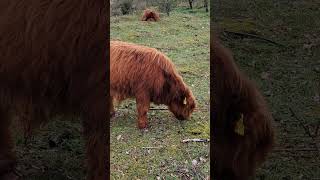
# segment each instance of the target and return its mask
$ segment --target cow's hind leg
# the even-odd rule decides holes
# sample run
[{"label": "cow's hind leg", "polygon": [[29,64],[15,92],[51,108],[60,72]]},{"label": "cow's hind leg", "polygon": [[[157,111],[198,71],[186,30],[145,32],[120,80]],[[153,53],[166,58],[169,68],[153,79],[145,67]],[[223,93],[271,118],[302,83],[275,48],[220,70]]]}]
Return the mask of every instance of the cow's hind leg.
[{"label": "cow's hind leg", "polygon": [[11,137],[11,133],[9,129],[10,125],[10,121],[9,119],[8,112],[3,110],[4,109],[0,109],[0,179],[7,180],[15,179],[18,177],[13,174],[16,164],[16,159],[15,155],[12,150],[13,150],[14,145]]},{"label": "cow's hind leg", "polygon": [[147,112],[149,111],[150,103],[149,96],[148,98],[147,94],[142,93],[137,96],[136,95],[136,100],[138,115],[138,127],[141,129],[143,129],[147,127]]},{"label": "cow's hind leg", "polygon": [[110,97],[110,102],[109,100],[110,105],[109,103],[110,109],[109,107],[110,111],[110,118],[111,118],[115,117],[116,113],[114,108],[113,99],[114,98]]},{"label": "cow's hind leg", "polygon": [[88,167],[87,180],[102,180],[109,179],[108,173],[109,169],[109,151],[108,144],[109,136],[107,133],[107,120],[108,114],[107,110],[108,106],[108,99],[105,94],[103,88],[101,91],[91,93],[92,95],[85,104],[85,112],[83,122],[84,135],[86,140],[86,146]]}]

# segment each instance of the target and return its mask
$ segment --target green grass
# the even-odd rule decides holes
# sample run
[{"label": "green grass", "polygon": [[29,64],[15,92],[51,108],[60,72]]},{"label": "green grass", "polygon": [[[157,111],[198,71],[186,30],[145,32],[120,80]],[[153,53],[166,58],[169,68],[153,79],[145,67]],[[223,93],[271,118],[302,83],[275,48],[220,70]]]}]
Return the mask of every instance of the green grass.
[{"label": "green grass", "polygon": [[[111,17],[111,39],[135,43],[151,47],[156,48],[166,54],[174,63],[186,82],[193,92],[195,96],[200,110],[193,113],[192,118],[187,121],[181,122],[175,119],[169,111],[149,111],[148,115],[149,127],[147,132],[141,132],[137,127],[135,102],[132,100],[125,101],[117,109],[119,115],[111,121],[111,175],[112,179],[154,179],[157,177],[169,179],[190,178],[198,178],[209,176],[209,143],[182,143],[181,140],[189,138],[209,138],[209,25],[209,14],[202,9],[191,11],[185,8],[179,8],[172,11],[171,16],[161,15],[161,22],[145,22],[139,21],[140,13],[127,16]],[[199,163],[195,166],[191,165],[194,159]],[[147,149],[143,147],[157,147],[153,149]]]},{"label": "green grass", "polygon": [[[257,84],[267,98],[274,117],[276,121],[277,133],[277,144],[276,149],[262,168],[258,171],[257,179],[318,179],[320,176],[320,159],[315,147],[316,142],[319,148],[320,139],[319,134],[313,139],[309,137],[299,122],[300,121],[306,126],[310,128],[311,133],[314,133],[316,127],[320,122],[319,116],[320,110],[320,103],[316,98],[320,91],[320,73],[319,69],[320,65],[319,57],[320,53],[320,43],[319,36],[320,22],[317,17],[320,17],[320,3],[317,1],[310,1],[306,0],[298,1],[271,1],[257,0],[241,1],[223,0],[218,4],[213,4],[218,9],[214,16],[218,25],[227,30],[245,33],[250,33],[273,40],[287,46],[284,48],[259,40],[250,38],[240,38],[235,36],[227,35],[221,36],[223,41],[233,52],[237,63]],[[300,119],[296,120],[289,111],[290,106]],[[268,74],[267,78],[264,77]]]}]

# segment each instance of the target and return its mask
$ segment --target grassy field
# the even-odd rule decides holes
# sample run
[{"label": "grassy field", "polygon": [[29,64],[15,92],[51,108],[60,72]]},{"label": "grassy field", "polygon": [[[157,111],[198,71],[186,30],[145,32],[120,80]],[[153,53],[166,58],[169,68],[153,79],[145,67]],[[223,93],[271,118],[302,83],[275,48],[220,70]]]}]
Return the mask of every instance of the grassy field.
[{"label": "grassy field", "polygon": [[209,14],[203,9],[198,9],[190,12],[187,8],[178,8],[171,12],[170,16],[161,15],[161,22],[145,22],[139,21],[141,13],[127,16],[111,17],[111,39],[135,43],[151,47],[156,48],[166,54],[174,63],[187,84],[193,92],[198,103],[199,111],[193,113],[192,117],[189,121],[181,122],[175,119],[169,111],[162,111],[156,110],[148,112],[149,122],[149,127],[147,132],[141,132],[137,127],[135,101],[129,100],[122,103],[118,108],[118,116],[111,121],[111,175],[112,179],[153,179],[160,178],[171,179],[190,178],[203,179],[209,175],[209,143],[182,143],[181,140],[189,138],[209,138],[209,25]]},{"label": "grassy field", "polygon": [[[257,179],[320,179],[320,163],[319,148],[320,140],[319,136],[320,132],[316,135],[316,130],[320,123],[320,103],[319,99],[320,87],[320,23],[319,19],[320,15],[320,2],[311,0],[291,1],[279,0],[281,1],[270,1],[256,0],[242,1],[222,0],[214,4],[216,10],[214,18],[219,26],[227,31],[254,34],[261,37],[269,39],[285,46],[273,44],[265,41],[250,37],[235,35],[231,33],[222,33],[221,37],[223,41],[233,52],[239,65],[251,78],[255,80],[265,96],[266,96],[275,119],[277,128],[277,146],[271,156],[262,168],[258,171]],[[310,131],[311,136],[307,133]],[[289,110],[292,109],[293,113]]]}]

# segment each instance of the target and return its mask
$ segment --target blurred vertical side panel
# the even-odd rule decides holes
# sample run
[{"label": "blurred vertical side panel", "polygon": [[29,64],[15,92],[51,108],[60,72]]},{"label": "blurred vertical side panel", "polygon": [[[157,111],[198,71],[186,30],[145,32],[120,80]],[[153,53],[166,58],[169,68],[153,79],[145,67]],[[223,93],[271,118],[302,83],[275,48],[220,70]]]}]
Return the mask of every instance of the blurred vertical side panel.
[{"label": "blurred vertical side panel", "polygon": [[[0,0],[0,179],[48,179],[54,177],[58,179],[79,179],[102,180],[109,179],[109,57],[109,1],[103,0],[33,0],[29,1],[11,0]],[[84,136],[84,143],[79,136]],[[36,128],[39,133],[33,133]],[[82,168],[87,168],[84,174]],[[49,131],[44,131],[47,127]]]}]

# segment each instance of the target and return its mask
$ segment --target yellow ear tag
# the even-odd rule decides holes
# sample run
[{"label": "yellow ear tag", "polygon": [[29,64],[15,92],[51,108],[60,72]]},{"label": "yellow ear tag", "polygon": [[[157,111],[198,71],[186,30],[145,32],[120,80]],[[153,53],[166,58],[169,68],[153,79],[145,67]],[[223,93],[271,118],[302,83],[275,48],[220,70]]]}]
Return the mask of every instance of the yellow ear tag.
[{"label": "yellow ear tag", "polygon": [[235,133],[240,134],[238,135],[244,136],[244,131],[245,129],[243,121],[243,115],[242,113],[240,119],[236,122],[235,131]]},{"label": "yellow ear tag", "polygon": [[187,103],[187,99],[185,97],[183,103],[185,106]]}]

